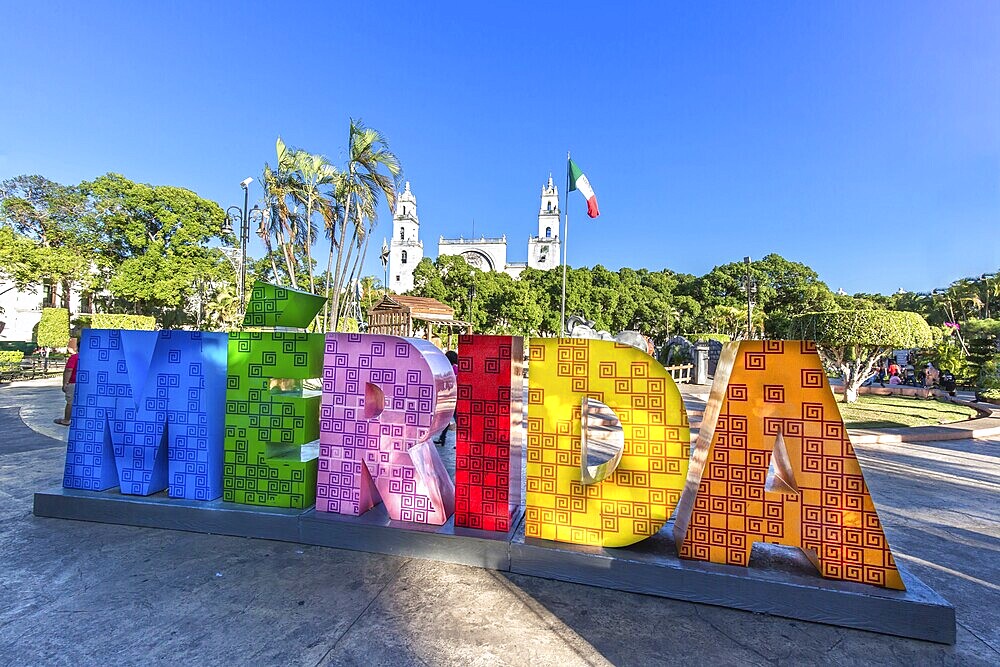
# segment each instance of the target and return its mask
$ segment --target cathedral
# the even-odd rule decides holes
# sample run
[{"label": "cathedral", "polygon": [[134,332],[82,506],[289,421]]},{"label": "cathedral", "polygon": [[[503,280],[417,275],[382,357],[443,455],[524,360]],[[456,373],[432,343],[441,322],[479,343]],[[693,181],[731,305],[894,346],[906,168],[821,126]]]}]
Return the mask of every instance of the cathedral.
[{"label": "cathedral", "polygon": [[[550,175],[546,185],[542,187],[537,229],[537,235],[529,236],[527,244],[527,262],[507,262],[507,235],[497,238],[438,238],[438,255],[460,255],[472,266],[484,271],[504,271],[516,279],[525,268],[550,269],[560,266],[559,205],[558,192]],[[403,193],[399,195],[393,219],[393,229],[389,257],[389,289],[398,294],[407,292],[414,287],[413,271],[423,256],[423,243],[419,237],[419,222],[416,199],[407,182]]]}]

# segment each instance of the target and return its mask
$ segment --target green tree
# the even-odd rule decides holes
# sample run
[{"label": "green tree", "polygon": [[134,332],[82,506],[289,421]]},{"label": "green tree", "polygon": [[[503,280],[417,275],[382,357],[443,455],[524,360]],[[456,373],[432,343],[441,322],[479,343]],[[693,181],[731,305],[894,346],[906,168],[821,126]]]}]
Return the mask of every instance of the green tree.
[{"label": "green tree", "polygon": [[86,199],[77,188],[64,186],[37,175],[24,175],[0,182],[0,277],[9,278],[20,290],[33,285],[63,283],[65,295],[72,283],[90,287],[89,269],[94,255],[93,247],[95,242],[86,225]]},{"label": "green tree", "polygon": [[241,324],[240,317],[241,305],[235,290],[231,285],[222,285],[204,305],[206,319],[210,329],[227,331],[236,329]]},{"label": "green tree", "polygon": [[844,403],[856,402],[860,385],[871,376],[876,362],[896,349],[926,348],[932,344],[931,331],[924,319],[916,313],[871,309],[810,313],[797,316],[792,319],[788,333],[790,338],[815,341],[822,356],[827,363],[839,370],[844,383]]},{"label": "green tree", "polygon": [[378,131],[352,119],[349,126],[348,158],[340,191],[343,197],[344,209],[339,238],[336,243],[338,250],[333,274],[332,321],[339,322],[343,288],[347,281],[353,251],[357,249],[363,256],[367,244],[368,229],[365,225],[366,218],[372,221],[379,200],[383,198],[391,211],[395,206],[397,185],[401,170],[398,158],[389,149],[385,137]]},{"label": "green tree", "polygon": [[314,213],[320,213],[324,219],[329,219],[329,213],[324,211],[331,206],[329,192],[336,184],[338,177],[337,170],[321,155],[313,154],[300,150],[293,150],[291,160],[294,172],[295,186],[292,191],[294,197],[305,209],[303,224],[304,234],[304,253],[306,257],[310,292],[315,293],[316,289],[312,256],[312,249],[315,226],[313,219]]},{"label": "green tree", "polygon": [[[297,210],[289,205],[295,198],[296,189],[298,185],[294,169],[293,155],[279,136],[276,141],[276,165],[274,170],[265,162],[262,180],[267,218],[267,229],[258,229],[258,234],[267,241],[268,255],[272,257],[271,236],[276,241],[284,262],[285,277],[292,288],[298,289],[298,270],[295,255],[295,247],[299,242],[299,216]],[[275,264],[273,269],[277,279],[278,272]]]},{"label": "green tree", "polygon": [[80,186],[90,199],[97,232],[100,238],[100,262],[107,288],[117,301],[130,304],[133,313],[155,315],[163,319],[166,310],[183,308],[202,280],[232,281],[234,277],[231,265],[219,249],[208,246],[209,241],[220,238],[224,215],[220,206],[183,188],[136,183],[118,174],[107,174]]}]

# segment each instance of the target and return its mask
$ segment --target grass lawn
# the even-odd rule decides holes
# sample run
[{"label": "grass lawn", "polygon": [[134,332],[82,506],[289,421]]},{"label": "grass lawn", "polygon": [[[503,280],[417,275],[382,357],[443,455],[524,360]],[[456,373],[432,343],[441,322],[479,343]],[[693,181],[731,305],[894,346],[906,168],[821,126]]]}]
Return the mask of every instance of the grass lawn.
[{"label": "grass lawn", "polygon": [[964,420],[976,416],[976,411],[970,407],[940,401],[897,396],[861,395],[856,403],[848,404],[837,402],[848,428],[885,428],[936,425]]}]

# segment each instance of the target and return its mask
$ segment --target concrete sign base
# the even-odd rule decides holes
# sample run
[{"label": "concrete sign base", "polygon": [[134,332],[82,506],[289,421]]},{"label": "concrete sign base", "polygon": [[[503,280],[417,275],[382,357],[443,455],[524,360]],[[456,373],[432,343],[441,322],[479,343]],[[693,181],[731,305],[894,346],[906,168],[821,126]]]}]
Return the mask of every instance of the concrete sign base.
[{"label": "concrete sign base", "polygon": [[132,496],[113,491],[98,492],[59,488],[34,494],[34,514],[38,516],[267,539],[436,560],[713,605],[954,645],[957,628],[954,607],[904,568],[899,568],[907,590],[901,591],[821,578],[800,551],[760,544],[755,546],[749,568],[679,559],[672,536],[672,521],[656,535],[628,548],[603,548],[525,538],[522,515],[516,516],[508,533],[456,528],[452,519],[442,526],[391,521],[381,504],[360,516],[236,504],[219,500],[204,502],[168,498],[165,492],[150,496]]}]

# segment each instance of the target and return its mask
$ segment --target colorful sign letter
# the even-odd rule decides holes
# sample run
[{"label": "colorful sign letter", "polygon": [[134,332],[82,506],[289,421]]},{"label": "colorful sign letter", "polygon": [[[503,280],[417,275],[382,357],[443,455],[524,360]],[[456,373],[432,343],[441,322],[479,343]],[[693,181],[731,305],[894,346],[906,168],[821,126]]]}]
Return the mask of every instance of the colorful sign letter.
[{"label": "colorful sign letter", "polygon": [[505,532],[510,529],[511,518],[519,505],[523,411],[523,338],[506,336],[462,335],[459,339],[458,398],[456,412],[456,499],[455,526]]},{"label": "colorful sign letter", "polygon": [[118,486],[123,494],[148,495],[167,489],[170,497],[203,500],[216,499],[222,492],[222,424],[218,417],[224,407],[226,363],[226,334],[179,331],[129,331],[85,329],[80,344],[80,356],[63,483],[66,488],[104,490]]},{"label": "colorful sign letter", "polygon": [[314,502],[317,464],[315,450],[302,447],[318,438],[319,394],[310,395],[302,387],[302,380],[321,377],[323,335],[294,332],[241,332],[229,334],[229,373],[226,397],[225,478],[224,500],[246,504],[293,508],[307,508]]},{"label": "colorful sign letter", "polygon": [[[322,370],[323,335],[288,331],[262,332],[231,333],[229,339],[229,372],[226,397],[226,414],[224,500],[238,503],[291,508],[306,508],[314,502],[317,464],[315,450],[304,446],[318,439],[319,393],[305,390],[301,381],[320,378]],[[254,284],[244,321],[245,326],[277,326],[299,328],[308,326],[324,304],[324,298],[312,294],[259,282]]]},{"label": "colorful sign letter", "polygon": [[[573,543],[611,547],[627,546],[659,532],[679,499],[686,478],[690,445],[687,417],[679,391],[667,371],[651,357],[633,347],[608,341],[577,339],[532,339],[530,345],[526,519],[526,536]],[[589,415],[589,406],[602,404],[614,412],[620,425],[624,446],[616,467],[593,470],[606,478],[584,485],[582,468],[581,443],[582,418]]]},{"label": "colorful sign letter", "polygon": [[448,357],[427,341],[383,335],[347,334],[327,334],[320,430],[320,454],[316,510],[360,516],[380,501],[384,503],[390,519],[428,524],[443,525],[454,511],[454,485],[430,438],[432,434],[441,430],[451,418],[455,408],[456,380]]},{"label": "colorful sign letter", "polygon": [[678,509],[674,532],[680,557],[746,566],[755,541],[801,547],[824,577],[900,589],[904,587],[814,344],[802,341],[743,341],[724,348],[689,471],[688,489]]}]

